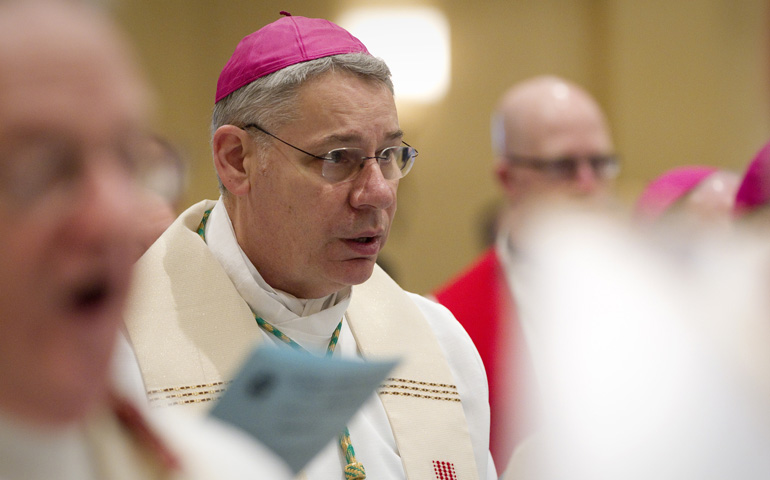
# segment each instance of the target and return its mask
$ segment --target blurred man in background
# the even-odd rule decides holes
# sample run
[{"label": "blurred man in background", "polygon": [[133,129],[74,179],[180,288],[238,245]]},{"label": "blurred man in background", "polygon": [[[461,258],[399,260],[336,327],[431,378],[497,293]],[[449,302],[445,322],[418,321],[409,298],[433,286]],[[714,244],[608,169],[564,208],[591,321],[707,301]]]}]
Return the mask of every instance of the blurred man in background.
[{"label": "blurred man in background", "polygon": [[577,202],[590,207],[611,205],[614,179],[620,170],[605,117],[598,104],[586,91],[574,84],[554,76],[540,76],[515,84],[503,96],[492,119],[492,140],[496,158],[494,171],[507,200],[507,206],[498,223],[497,243],[460,274],[434,292],[437,301],[448,307],[469,333],[479,350],[486,369],[490,387],[491,423],[491,453],[501,471],[516,444],[528,429],[515,413],[524,396],[516,389],[519,383],[507,366],[514,362],[518,365],[528,365],[532,330],[521,314],[526,295],[521,290],[527,287],[518,280],[526,273],[526,267],[517,254],[517,237],[525,227],[529,217],[547,205],[563,202]]}]

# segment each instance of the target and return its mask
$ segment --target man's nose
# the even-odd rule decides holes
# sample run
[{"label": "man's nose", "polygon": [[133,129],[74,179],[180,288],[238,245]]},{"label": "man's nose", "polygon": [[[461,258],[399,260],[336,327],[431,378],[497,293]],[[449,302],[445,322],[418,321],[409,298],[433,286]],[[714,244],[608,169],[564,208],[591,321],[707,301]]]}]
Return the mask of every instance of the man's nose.
[{"label": "man's nose", "polygon": [[135,180],[125,168],[117,162],[93,158],[91,163],[86,170],[71,219],[73,228],[84,242],[98,243],[116,239],[125,242],[132,234],[132,222],[141,219],[143,212],[138,212],[138,187]]},{"label": "man's nose", "polygon": [[582,193],[590,193],[596,190],[600,183],[599,176],[588,159],[580,159],[577,163],[577,167],[574,180],[574,184],[576,185],[578,191]]},{"label": "man's nose", "polygon": [[396,200],[397,180],[390,180],[386,179],[380,166],[376,158],[370,157],[365,160],[361,170],[353,181],[353,188],[351,192],[351,205],[355,208],[368,208],[385,209],[391,206]]}]

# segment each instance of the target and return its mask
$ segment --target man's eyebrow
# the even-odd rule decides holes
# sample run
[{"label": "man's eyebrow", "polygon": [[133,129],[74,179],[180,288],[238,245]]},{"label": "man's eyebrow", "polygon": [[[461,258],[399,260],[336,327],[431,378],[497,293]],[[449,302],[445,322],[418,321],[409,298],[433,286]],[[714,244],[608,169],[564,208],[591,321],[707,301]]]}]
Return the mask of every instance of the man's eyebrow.
[{"label": "man's eyebrow", "polygon": [[[348,143],[356,141],[361,139],[360,135],[353,133],[349,134],[332,134],[325,138],[325,141],[330,141],[342,143]],[[404,132],[400,129],[399,129],[385,135],[385,140],[393,140],[403,138]]]},{"label": "man's eyebrow", "polygon": [[386,137],[386,138],[391,140],[403,138],[404,134],[403,130],[400,129],[393,132]]}]

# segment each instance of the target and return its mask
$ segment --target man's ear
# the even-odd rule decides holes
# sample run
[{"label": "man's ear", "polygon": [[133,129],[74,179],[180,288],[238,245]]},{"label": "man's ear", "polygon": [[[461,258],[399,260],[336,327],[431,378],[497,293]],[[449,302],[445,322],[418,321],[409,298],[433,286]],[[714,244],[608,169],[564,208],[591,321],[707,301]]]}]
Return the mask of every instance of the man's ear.
[{"label": "man's ear", "polygon": [[504,191],[508,191],[511,187],[510,171],[505,162],[499,161],[496,166],[494,170],[495,176],[502,187],[503,187]]},{"label": "man's ear", "polygon": [[253,153],[254,145],[247,131],[233,125],[223,125],[217,129],[213,137],[212,148],[215,168],[222,183],[227,190],[234,195],[238,196],[246,194],[249,190],[250,186],[245,160],[248,155]]}]

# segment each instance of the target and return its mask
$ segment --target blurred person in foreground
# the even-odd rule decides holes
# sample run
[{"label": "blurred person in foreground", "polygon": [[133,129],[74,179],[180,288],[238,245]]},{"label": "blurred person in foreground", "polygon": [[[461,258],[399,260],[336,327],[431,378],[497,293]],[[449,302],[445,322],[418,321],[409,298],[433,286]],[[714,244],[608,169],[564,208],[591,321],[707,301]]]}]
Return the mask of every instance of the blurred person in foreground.
[{"label": "blurred person in foreground", "polygon": [[168,140],[156,134],[148,135],[146,139],[140,146],[138,154],[145,156],[147,165],[145,170],[139,173],[142,183],[146,188],[142,197],[142,211],[147,213],[135,224],[138,241],[136,245],[137,260],[176,218],[185,184],[187,164],[179,149]]},{"label": "blurred person in foreground", "polygon": [[598,104],[585,90],[565,80],[551,76],[539,76],[514,85],[502,97],[492,118],[492,139],[495,156],[494,172],[507,200],[507,207],[500,221],[496,244],[455,278],[433,292],[437,301],[449,308],[468,332],[479,350],[489,379],[492,422],[491,451],[497,465],[503,469],[515,445],[528,431],[527,420],[516,415],[527,392],[522,391],[523,379],[514,378],[509,366],[512,358],[525,364],[530,362],[528,351],[532,326],[523,321],[521,311],[526,298],[525,287],[516,279],[525,267],[517,251],[518,238],[532,213],[547,203],[576,202],[589,206],[612,204],[613,181],[619,169],[606,119]]},{"label": "blurred person in foreground", "polygon": [[133,262],[133,222],[140,213],[135,173],[142,160],[134,151],[143,136],[150,98],[122,38],[107,19],[82,4],[49,0],[0,1],[0,217],[3,221],[0,305],[0,479],[49,480],[133,479],[290,478],[285,467],[259,446],[220,425],[187,422],[181,418],[149,418],[127,401],[111,382],[111,359],[119,330]]},{"label": "blurred person in foreground", "polygon": [[[759,151],[738,183],[733,174],[708,167],[676,167],[652,182],[641,196],[633,222],[626,224],[595,216],[572,217],[551,212],[530,229],[521,248],[532,262],[531,305],[540,313],[539,388],[542,393],[541,408],[532,415],[542,415],[541,429],[518,448],[502,477],[506,480],[623,480],[699,478],[707,480],[729,478],[760,480],[770,476],[770,417],[765,406],[770,399],[770,302],[768,298],[770,246],[766,240],[767,217],[761,218],[770,198],[770,143]],[[727,214],[735,228],[720,228],[725,219],[725,207],[734,203],[728,194],[735,191],[734,218]],[[701,203],[686,197],[700,191],[706,196]],[[653,227],[639,230],[639,221]]]},{"label": "blurred person in foreground", "polygon": [[757,480],[770,477],[770,418],[766,406],[770,398],[770,335],[767,261],[769,248],[767,241],[736,233],[707,239],[695,234],[674,241],[698,252],[685,262],[672,258],[669,246],[652,235],[640,234],[637,225],[611,221],[608,216],[572,216],[552,213],[528,231],[531,237],[520,246],[532,263],[530,304],[539,314],[538,386],[542,400],[539,410],[530,413],[542,416],[541,428],[517,449],[502,478],[506,480],[662,480],[735,478]]},{"label": "blurred person in foreground", "polygon": [[398,119],[388,67],[350,33],[326,20],[289,15],[285,16],[242,39],[219,76],[211,129],[214,164],[220,183],[221,199],[202,201],[186,210],[137,263],[136,288],[132,294],[126,323],[150,404],[203,412],[217,399],[254,345],[261,342],[303,350],[310,354],[368,358],[397,357],[402,361],[382,387],[349,422],[339,441],[330,443],[303,471],[307,479],[497,478],[488,448],[489,410],[484,368],[470,338],[446,309],[419,296],[405,292],[374,263],[386,241],[395,212],[398,184],[410,169],[418,152],[406,143]]}]

